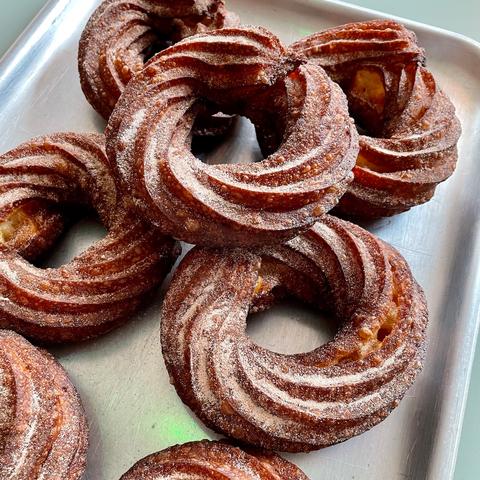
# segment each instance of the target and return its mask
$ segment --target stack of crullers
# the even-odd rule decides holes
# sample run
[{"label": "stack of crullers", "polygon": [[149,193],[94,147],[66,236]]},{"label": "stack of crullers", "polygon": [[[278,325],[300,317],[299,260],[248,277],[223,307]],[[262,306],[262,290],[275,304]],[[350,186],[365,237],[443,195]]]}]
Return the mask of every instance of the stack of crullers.
[{"label": "stack of crullers", "polygon": [[[0,343],[0,479],[79,479],[85,470],[88,430],[80,399],[63,370],[50,354],[31,345],[22,335],[43,344],[80,341],[106,333],[129,318],[150,299],[180,255],[179,240],[196,245],[178,266],[161,309],[161,344],[167,370],[181,400],[209,427],[231,440],[218,442],[203,441],[174,447],[141,460],[122,479],[306,479],[305,473],[268,450],[307,452],[347,440],[381,422],[396,407],[423,366],[428,315],[425,297],[403,257],[391,246],[359,226],[343,219],[374,219],[404,212],[431,199],[437,186],[454,172],[461,129],[454,107],[425,65],[425,55],[414,34],[396,22],[380,20],[349,24],[316,33],[287,47],[265,27],[241,27],[239,18],[227,10],[222,0],[105,0],[91,17],[80,40],[79,67],[82,88],[90,104],[109,122],[104,134],[55,133],[28,141],[0,157]],[[257,346],[246,334],[247,315],[270,307],[286,297],[293,297],[335,317],[341,325],[333,340],[307,354],[282,355]],[[108,231],[107,236],[64,266],[43,270],[34,265],[51,249],[72,218],[72,206],[93,208]],[[219,143],[232,136],[240,115],[252,121],[265,160],[254,163],[207,164],[192,154],[192,138]]]}]

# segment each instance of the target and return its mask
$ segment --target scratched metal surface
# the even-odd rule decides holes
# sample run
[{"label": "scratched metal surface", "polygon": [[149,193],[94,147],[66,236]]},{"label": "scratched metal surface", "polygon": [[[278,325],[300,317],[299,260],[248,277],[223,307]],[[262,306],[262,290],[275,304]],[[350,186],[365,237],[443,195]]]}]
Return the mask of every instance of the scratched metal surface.
[{"label": "scratched metal surface", "polygon": [[[431,316],[429,331],[430,343],[425,370],[399,407],[385,422],[363,435],[340,445],[307,455],[289,455],[313,480],[380,479],[446,480],[452,478],[477,329],[479,308],[480,264],[478,186],[480,182],[479,154],[480,148],[480,46],[464,38],[420,24],[409,23],[428,52],[429,65],[457,106],[464,132],[460,145],[460,163],[454,178],[440,187],[433,201],[408,213],[367,226],[373,231],[397,247],[407,258],[415,275],[426,290]],[[147,454],[177,443],[204,438],[216,438],[181,403],[169,383],[159,348],[159,317],[162,295],[161,291],[155,302],[124,327],[104,337],[88,343],[54,350],[80,391],[90,421],[91,443],[87,480],[115,480],[136,461]],[[52,0],[0,63],[0,150],[4,151],[34,135],[63,130],[90,131],[103,129],[104,124],[84,100],[79,85],[76,67],[76,50],[80,32],[98,0]],[[244,23],[261,24],[270,28],[287,42],[324,27],[381,15],[338,3],[303,0],[230,0],[229,7],[239,13]],[[331,338],[333,330],[331,325],[295,305],[286,305],[250,321],[249,332],[259,342],[278,351],[292,352],[310,349]],[[58,265],[101,236],[103,231],[94,221],[85,220],[70,231],[50,260],[50,265]],[[225,154],[236,160],[258,159],[259,153],[250,127],[240,123],[235,139],[218,147],[211,155],[210,161],[221,161]]]}]

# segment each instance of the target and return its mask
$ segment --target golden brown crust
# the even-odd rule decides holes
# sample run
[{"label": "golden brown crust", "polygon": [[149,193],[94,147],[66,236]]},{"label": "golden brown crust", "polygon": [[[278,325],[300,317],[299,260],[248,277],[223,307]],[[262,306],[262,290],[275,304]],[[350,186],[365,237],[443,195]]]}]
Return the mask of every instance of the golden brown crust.
[{"label": "golden brown crust", "polygon": [[367,63],[371,65],[380,65],[384,67],[404,67],[413,63],[425,63],[425,52],[418,44],[414,33],[395,21],[389,20],[373,20],[362,22],[350,23],[324,30],[304,38],[295,43],[290,47],[298,54],[319,62],[338,83],[342,83],[357,70],[359,66]]},{"label": "golden brown crust", "polygon": [[[370,429],[389,414],[412,384],[423,363],[427,317],[427,308],[423,292],[413,278],[405,261],[398,252],[373,235],[353,224],[326,215],[312,229],[281,246],[264,247],[257,251],[195,248],[186,257],[177,270],[164,302],[162,317],[162,344],[165,362],[173,383],[183,401],[211,428],[244,442],[270,449],[289,451],[309,451],[337,443]],[[339,321],[339,331],[333,340],[309,353],[294,355],[282,355],[265,350],[252,342],[246,334],[246,321],[249,310],[267,306],[285,292],[322,309],[329,309]],[[263,301],[270,292],[269,302]]]},{"label": "golden brown crust", "polygon": [[220,479],[229,480],[309,480],[299,468],[275,454],[251,449],[246,451],[223,442],[200,441],[175,446],[158,453],[149,456],[140,461],[121,477],[121,480],[166,480],[177,478],[184,480],[213,480]]},{"label": "golden brown crust", "polygon": [[[14,208],[11,204],[6,208],[1,208],[0,221],[0,243],[9,249],[16,251],[24,258],[31,261],[36,260],[49,251],[64,229],[65,217],[62,212],[55,207],[44,202],[36,200],[22,202]],[[2,191],[8,189],[9,180],[2,174],[0,165],[0,181],[4,180],[5,184],[0,184],[0,196],[2,196]]]},{"label": "golden brown crust", "polygon": [[433,75],[423,65],[425,52],[417,45],[415,35],[400,24],[386,19],[345,25],[318,33],[299,41],[291,47],[298,54],[321,66],[341,85],[349,100],[350,111],[365,132],[360,138],[360,152],[354,172],[355,179],[336,210],[347,216],[371,218],[393,215],[428,201],[433,196],[436,186],[451,176],[455,169],[457,157],[457,142],[462,131],[452,103],[439,87]]},{"label": "golden brown crust", "polygon": [[[348,113],[346,98],[320,67],[299,61],[289,53],[275,36],[263,28],[253,28],[227,29],[186,39],[154,58],[128,86],[110,119],[107,131],[107,153],[116,163],[125,188],[133,196],[140,211],[163,231],[181,240],[201,245],[248,246],[283,242],[308,228],[338,202],[352,178],[351,170],[358,152],[358,136]],[[214,104],[218,110],[248,116],[262,133],[264,147],[278,150],[260,163],[236,165],[206,165],[190,152],[190,133],[195,116],[204,106],[203,101]]]},{"label": "golden brown crust", "polygon": [[55,479],[76,480],[81,478],[85,470],[88,441],[88,429],[83,409],[78,395],[63,369],[51,355],[34,347],[15,332],[0,330],[0,478],[20,480]]},{"label": "golden brown crust", "polygon": [[78,341],[98,335],[112,329],[131,315],[163,280],[179,253],[177,244],[137,218],[130,207],[129,200],[118,192],[113,169],[104,153],[104,135],[63,133],[32,139],[0,157],[0,198],[2,213],[8,215],[30,205],[45,206],[53,208],[64,204],[89,206],[96,210],[108,231],[108,235],[67,264],[57,269],[42,269],[35,267],[7,244],[0,247],[0,326],[13,329],[30,337],[49,342]]},{"label": "golden brown crust", "polygon": [[[78,62],[82,89],[88,101],[104,118],[108,119],[118,99],[131,78],[142,69],[148,57],[172,44],[197,33],[237,25],[238,21],[237,17],[227,11],[223,0],[143,0],[105,0],[95,11],[86,26],[80,41]],[[222,131],[229,125],[231,119],[216,120],[213,124],[206,117],[200,127],[208,134],[215,125]]]}]

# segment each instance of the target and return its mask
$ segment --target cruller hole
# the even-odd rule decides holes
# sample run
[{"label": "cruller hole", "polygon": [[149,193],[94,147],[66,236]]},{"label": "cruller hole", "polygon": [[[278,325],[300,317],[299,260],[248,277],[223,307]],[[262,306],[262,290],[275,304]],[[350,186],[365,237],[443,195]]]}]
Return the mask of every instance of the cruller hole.
[{"label": "cruller hole", "polygon": [[327,343],[333,339],[338,330],[338,323],[333,316],[296,299],[289,298],[282,301],[265,311],[248,315],[247,323],[247,334],[257,345],[274,352],[284,354],[293,354],[309,352]]},{"label": "cruller hole", "polygon": [[254,126],[250,120],[245,117],[238,117],[235,121],[235,125],[223,136],[194,137],[192,143],[192,153],[203,162],[211,165],[226,164],[243,164],[259,162],[264,158],[260,149]]},{"label": "cruller hole", "polygon": [[84,217],[82,217],[72,225],[67,228],[53,248],[51,254],[46,256],[37,266],[41,268],[58,268],[67,264],[80,254],[99,241],[107,236],[108,232],[94,213],[89,213]]}]

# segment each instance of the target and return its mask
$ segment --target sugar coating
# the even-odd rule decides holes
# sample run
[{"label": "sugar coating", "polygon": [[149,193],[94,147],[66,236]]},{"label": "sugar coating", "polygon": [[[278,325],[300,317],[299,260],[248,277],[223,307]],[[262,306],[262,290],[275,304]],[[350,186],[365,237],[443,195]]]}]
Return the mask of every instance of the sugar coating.
[{"label": "sugar coating", "polygon": [[[210,428],[241,441],[265,448],[287,451],[310,451],[340,442],[368,430],[385,418],[397,405],[413,382],[422,365],[425,351],[425,333],[428,316],[423,292],[413,278],[404,259],[391,247],[359,227],[326,214],[312,229],[282,246],[266,246],[259,250],[195,248],[188,254],[176,272],[164,302],[161,333],[165,362],[175,388],[182,399]],[[292,295],[318,308],[330,310],[339,322],[339,331],[333,340],[311,352],[295,355],[280,355],[254,344],[246,334],[246,322],[249,312],[258,308],[266,309],[285,294]]]},{"label": "sugar coating", "polygon": [[[78,64],[82,88],[89,102],[104,118],[108,119],[119,97],[132,77],[143,68],[149,52],[153,53],[194,34],[235,25],[239,22],[237,16],[227,11],[223,0],[194,0],[190,1],[150,0],[105,0],[99,6],[89,20],[82,34],[79,47]],[[226,127],[231,122],[226,119]]]},{"label": "sugar coating", "polygon": [[[10,328],[34,338],[49,342],[81,341],[108,331],[127,319],[143,303],[146,296],[163,281],[179,253],[178,245],[138,218],[126,196],[119,193],[115,171],[104,153],[104,135],[63,133],[33,139],[0,157],[0,204],[1,208],[0,225],[4,245],[0,252],[0,326]],[[60,207],[66,205],[89,206],[95,210],[108,231],[108,235],[65,265],[55,269],[42,269],[36,267],[29,262],[51,248],[62,228],[64,215]]]},{"label": "sugar coating", "polygon": [[0,449],[0,478],[7,480],[19,480],[63,478],[69,480],[76,480],[81,478],[85,470],[88,441],[88,430],[84,412],[78,395],[63,369],[49,354],[37,349],[20,336],[10,331],[0,330],[0,378],[5,375],[10,378],[0,391],[0,404],[10,395],[16,413],[8,417],[9,424],[2,437],[2,449]]},{"label": "sugar coating", "polygon": [[325,68],[331,77],[342,86],[347,96],[352,114],[362,125],[366,133],[360,137],[360,152],[354,172],[355,178],[336,210],[342,214],[355,217],[374,218],[396,214],[428,201],[434,194],[437,185],[450,177],[455,170],[457,158],[457,145],[461,132],[460,123],[455,113],[455,107],[438,85],[433,75],[423,65],[425,61],[424,51],[418,46],[415,34],[396,22],[388,20],[377,20],[350,24],[326,30],[300,40],[291,47],[296,53]]},{"label": "sugar coating", "polygon": [[[219,30],[186,39],[153,58],[128,86],[115,108],[106,131],[108,155],[118,164],[124,186],[134,197],[138,206],[149,220],[174,237],[194,244],[248,246],[284,242],[309,227],[336,204],[353,178],[352,171],[358,152],[358,135],[349,114],[346,98],[340,88],[330,80],[322,68],[297,58],[269,31],[258,27]],[[276,140],[263,140],[265,149],[272,153],[261,163],[242,165],[206,165],[190,152],[190,133],[204,98],[214,104],[216,110],[248,116],[263,133],[276,135]],[[281,132],[272,131],[272,123],[278,122]]]},{"label": "sugar coating", "polygon": [[305,474],[293,464],[272,453],[251,449],[243,450],[225,442],[213,442],[204,440],[175,446],[158,453],[149,456],[141,460],[122,476],[120,480],[144,480],[148,479],[163,480],[203,480],[221,478],[236,480],[308,480]]}]

